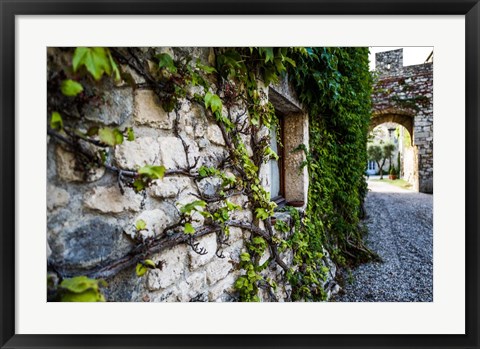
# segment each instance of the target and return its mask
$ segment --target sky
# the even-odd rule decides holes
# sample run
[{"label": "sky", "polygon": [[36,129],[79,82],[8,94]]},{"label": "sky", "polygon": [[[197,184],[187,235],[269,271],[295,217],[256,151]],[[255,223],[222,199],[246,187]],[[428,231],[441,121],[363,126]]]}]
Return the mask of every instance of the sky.
[{"label": "sky", "polygon": [[369,56],[370,64],[370,70],[374,70],[375,66],[375,53],[403,48],[403,65],[406,66],[420,64],[424,63],[427,58],[432,51],[434,47],[395,47],[370,47],[370,58]]}]

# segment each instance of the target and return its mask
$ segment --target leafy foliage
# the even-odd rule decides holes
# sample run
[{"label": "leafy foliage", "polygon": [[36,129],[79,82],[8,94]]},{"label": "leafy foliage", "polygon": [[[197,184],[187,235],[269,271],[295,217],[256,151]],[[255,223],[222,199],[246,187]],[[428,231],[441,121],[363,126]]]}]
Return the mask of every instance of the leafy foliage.
[{"label": "leafy foliage", "polygon": [[187,234],[191,235],[195,233],[195,229],[192,225],[192,224],[187,222],[184,227],[184,233]]},{"label": "leafy foliage", "polygon": [[145,165],[137,171],[140,175],[144,175],[150,179],[162,179],[164,176],[166,170],[164,166]]},{"label": "leafy foliage", "polygon": [[117,145],[122,144],[124,139],[123,135],[118,129],[114,129],[107,127],[98,130],[98,135],[101,141],[106,144],[113,147]]},{"label": "leafy foliage", "polygon": [[156,267],[156,263],[149,259],[147,259],[140,263],[137,263],[136,268],[136,275],[139,277],[143,276],[149,269],[155,269]]},{"label": "leafy foliage", "polygon": [[171,73],[175,73],[177,72],[177,68],[176,68],[173,60],[171,56],[167,53],[162,53],[156,56],[156,57],[158,60],[158,64],[159,68],[164,68],[171,72]]},{"label": "leafy foliage", "polygon": [[147,225],[145,221],[141,219],[139,219],[138,221],[137,219],[135,226],[137,231],[145,230]]},{"label": "leafy foliage", "polygon": [[116,80],[120,80],[120,72],[108,48],[100,47],[76,47],[73,57],[72,64],[74,72],[78,71],[82,66],[86,68],[88,72],[92,75],[95,80],[100,80],[104,74],[113,75]]},{"label": "leafy foliage", "polygon": [[63,129],[63,120],[59,112],[53,112],[51,117],[50,126],[53,130],[59,130]]},{"label": "leafy foliage", "polygon": [[320,253],[318,240],[322,242],[338,264],[356,263],[375,257],[363,244],[361,232],[358,228],[361,207],[366,191],[366,184],[363,174],[367,159],[366,146],[371,109],[372,78],[368,70],[368,48],[331,48],[308,48],[304,51],[297,51],[295,55],[296,69],[289,69],[290,79],[294,85],[301,101],[307,106],[310,117],[310,142],[307,166],[309,171],[310,181],[307,214],[309,220],[305,226],[305,233],[310,244],[317,244],[318,248],[312,248]]},{"label": "leafy foliage", "polygon": [[194,211],[198,211],[198,207],[203,208],[206,206],[206,202],[202,200],[196,200],[181,207],[180,212],[187,215],[192,215],[190,214]]},{"label": "leafy foliage", "polygon": [[85,276],[79,276],[72,278],[68,279],[64,279],[60,284],[61,302],[104,302],[105,298],[100,291],[100,287],[106,287],[107,285],[104,280],[99,280],[91,279]]},{"label": "leafy foliage", "polygon": [[62,81],[60,88],[61,88],[61,92],[66,96],[68,96],[72,97],[77,95],[83,91],[83,86],[79,83],[75,81],[70,79],[67,79]]}]

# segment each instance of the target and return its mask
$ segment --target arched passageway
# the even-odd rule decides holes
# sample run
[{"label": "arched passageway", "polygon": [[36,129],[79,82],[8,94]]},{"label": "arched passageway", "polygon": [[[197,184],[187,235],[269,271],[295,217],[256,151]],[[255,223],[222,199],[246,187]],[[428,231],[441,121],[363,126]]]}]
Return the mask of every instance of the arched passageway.
[{"label": "arched passageway", "polygon": [[376,127],[382,124],[387,123],[395,123],[400,125],[404,127],[409,133],[413,140],[413,135],[414,115],[410,112],[392,109],[386,109],[381,111],[375,111],[372,115],[370,123],[370,130],[372,130]]},{"label": "arched passageway", "polygon": [[403,66],[403,49],[376,53],[377,74],[372,95],[372,106],[371,129],[384,123],[393,122],[403,126],[411,134],[411,142],[414,159],[414,174],[411,182],[415,190],[428,193],[433,193],[433,62],[410,66]]},{"label": "arched passageway", "polygon": [[[384,175],[388,175],[391,168],[393,168],[397,177],[409,182],[412,188],[418,191],[418,154],[417,147],[413,145],[412,139],[413,125],[413,117],[407,115],[393,114],[384,114],[372,117],[370,127],[369,146],[376,144],[382,146],[386,144],[391,144],[395,147],[391,156],[387,158],[382,168]],[[380,170],[379,165],[376,161],[369,160],[367,168],[367,174],[371,175],[378,174]]]}]

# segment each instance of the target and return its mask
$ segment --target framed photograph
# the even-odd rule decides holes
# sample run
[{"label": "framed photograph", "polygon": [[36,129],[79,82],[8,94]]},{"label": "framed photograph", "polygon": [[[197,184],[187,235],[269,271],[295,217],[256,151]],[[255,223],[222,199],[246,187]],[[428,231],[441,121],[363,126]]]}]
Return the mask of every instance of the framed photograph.
[{"label": "framed photograph", "polygon": [[478,348],[478,221],[479,1],[380,1],[373,3],[357,1],[228,1],[58,2],[1,1],[1,208],[1,348],[108,347],[161,347],[407,348]]}]

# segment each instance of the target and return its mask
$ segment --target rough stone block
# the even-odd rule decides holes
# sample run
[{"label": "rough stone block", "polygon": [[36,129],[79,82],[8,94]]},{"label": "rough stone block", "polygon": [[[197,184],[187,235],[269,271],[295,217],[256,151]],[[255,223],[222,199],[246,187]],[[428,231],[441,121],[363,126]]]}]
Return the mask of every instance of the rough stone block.
[{"label": "rough stone block", "polygon": [[271,252],[267,249],[264,253],[260,259],[259,264],[260,265],[264,264],[271,256],[270,253]]},{"label": "rough stone block", "polygon": [[149,293],[149,296],[150,302],[177,302],[178,300],[177,291],[174,287],[174,289],[169,289],[162,292]]},{"label": "rough stone block", "polygon": [[[126,230],[133,239],[137,234],[144,239],[151,237],[162,234],[165,228],[171,223],[171,219],[162,210],[158,209],[148,210],[141,213],[131,222],[130,226]],[[143,220],[146,224],[146,229],[137,232],[136,228],[136,224],[139,220]]]},{"label": "rough stone block", "polygon": [[92,105],[87,105],[84,109],[82,113],[86,119],[108,125],[121,125],[132,115],[133,109],[133,97],[131,88],[108,88],[101,91],[102,104],[100,106]]},{"label": "rough stone block", "polygon": [[158,140],[160,151],[161,164],[165,166],[167,169],[184,168],[187,166],[185,150],[182,143],[180,139],[175,137],[160,137]]},{"label": "rough stone block", "polygon": [[179,245],[160,254],[156,257],[154,257],[154,262],[163,261],[164,263],[162,270],[158,269],[150,270],[147,274],[147,288],[151,291],[163,289],[171,285],[180,278],[185,269],[185,263],[187,254],[185,245]]},{"label": "rough stone block", "polygon": [[232,293],[235,291],[234,288],[234,284],[238,275],[234,273],[232,273],[209,289],[209,301],[222,301],[222,296],[226,293]]},{"label": "rough stone block", "polygon": [[197,123],[195,124],[194,131],[194,135],[197,139],[198,138],[204,137],[204,136],[206,132],[206,127],[204,123],[200,120],[197,120]]},{"label": "rough stone block", "polygon": [[104,221],[99,218],[95,218],[86,221],[74,226],[63,229],[61,233],[58,237],[49,239],[49,244],[53,252],[51,257],[55,260],[74,268],[87,268],[97,265],[99,262],[109,260],[111,256],[120,253],[117,248],[120,248],[120,241],[122,234],[122,228]]},{"label": "rough stone block", "polygon": [[67,206],[66,205],[69,203],[70,197],[69,193],[65,190],[50,184],[47,187],[47,207],[50,212],[56,208]]},{"label": "rough stone block", "polygon": [[216,234],[211,234],[198,239],[199,247],[203,247],[207,252],[206,254],[200,255],[195,252],[189,247],[188,253],[190,262],[190,270],[194,270],[206,264],[215,257],[216,247],[217,249]]},{"label": "rough stone block", "polygon": [[98,180],[103,176],[105,172],[105,168],[93,168],[89,170],[86,174],[76,168],[75,154],[71,153],[60,146],[56,146],[56,157],[57,173],[60,179],[67,182],[81,182],[85,180],[88,182],[92,182]]},{"label": "rough stone block", "polygon": [[129,210],[130,211],[139,211],[141,206],[142,196],[136,193],[130,188],[125,188],[125,192],[123,196],[118,186],[106,187],[101,186],[95,188],[90,192],[87,193],[84,198],[84,203],[85,207],[105,213],[118,213]]},{"label": "rough stone block", "polygon": [[198,139],[197,143],[199,148],[200,149],[204,149],[208,147],[211,143],[206,139],[202,137],[203,138]]},{"label": "rough stone block", "polygon": [[178,299],[182,302],[188,302],[195,298],[199,295],[203,293],[206,286],[206,271],[202,271],[191,274],[185,278],[185,280],[180,282],[177,284],[179,292]]},{"label": "rough stone block", "polygon": [[223,146],[226,144],[219,126],[215,124],[213,124],[208,126],[207,131],[207,137],[208,139],[211,143]]},{"label": "rough stone block", "polygon": [[161,180],[155,180],[152,184],[148,189],[148,192],[150,196],[163,199],[166,198],[171,198],[175,197],[182,191],[190,185],[190,181],[188,178],[176,176],[171,177],[165,177]]},{"label": "rough stone block", "polygon": [[244,239],[243,238],[243,233],[242,229],[235,227],[230,227],[229,230],[229,237],[228,241],[231,242],[233,242]]},{"label": "rough stone block", "polygon": [[221,189],[222,181],[220,178],[216,177],[206,177],[208,178],[204,178],[198,182],[198,186],[201,193],[202,193],[206,196],[213,196],[217,195],[217,192]]},{"label": "rough stone block", "polygon": [[225,258],[217,258],[213,260],[206,266],[207,280],[209,285],[213,285],[220,280],[226,277],[230,271],[233,267],[229,255],[225,252]]},{"label": "rough stone block", "polygon": [[245,240],[241,239],[236,241],[228,244],[230,244],[231,245],[224,249],[224,255],[229,254],[231,260],[233,260],[239,262],[240,260],[240,254],[245,251],[244,250],[244,241]]},{"label": "rough stone block", "polygon": [[249,222],[253,220],[253,215],[251,210],[247,209],[243,210],[242,208],[241,210],[237,210],[231,214],[231,219],[236,220]]},{"label": "rough stone block", "polygon": [[160,150],[159,145],[156,140],[150,137],[143,137],[141,138],[137,138],[133,141],[125,141],[120,145],[116,147],[115,153],[116,161],[121,168],[130,169],[138,169],[146,165],[159,165],[159,152]]},{"label": "rough stone block", "polygon": [[134,118],[136,123],[142,125],[146,125],[157,128],[164,129],[171,129],[173,125],[173,117],[163,110],[157,97],[153,91],[149,90],[136,90],[134,97]]}]

